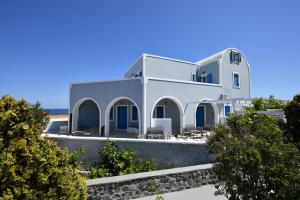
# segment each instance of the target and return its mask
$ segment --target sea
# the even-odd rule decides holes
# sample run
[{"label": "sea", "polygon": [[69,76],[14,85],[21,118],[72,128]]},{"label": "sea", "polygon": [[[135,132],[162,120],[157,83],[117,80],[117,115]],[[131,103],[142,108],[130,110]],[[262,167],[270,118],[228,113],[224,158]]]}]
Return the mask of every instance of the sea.
[{"label": "sea", "polygon": [[48,112],[48,114],[53,115],[59,115],[68,114],[68,109],[66,109],[62,108],[64,109],[44,109],[45,112]]}]

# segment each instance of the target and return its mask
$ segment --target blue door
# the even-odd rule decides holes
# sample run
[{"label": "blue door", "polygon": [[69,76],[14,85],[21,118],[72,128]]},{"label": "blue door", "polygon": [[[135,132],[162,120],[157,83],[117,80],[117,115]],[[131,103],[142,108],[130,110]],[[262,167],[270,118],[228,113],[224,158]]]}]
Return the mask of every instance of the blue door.
[{"label": "blue door", "polygon": [[117,113],[118,111],[117,124],[117,129],[127,129],[127,106],[118,106]]},{"label": "blue door", "polygon": [[205,120],[204,113],[204,106],[198,106],[196,112],[196,127],[204,127]]},{"label": "blue door", "polygon": [[231,111],[231,106],[225,105],[224,110],[225,117],[226,116],[228,116]]}]

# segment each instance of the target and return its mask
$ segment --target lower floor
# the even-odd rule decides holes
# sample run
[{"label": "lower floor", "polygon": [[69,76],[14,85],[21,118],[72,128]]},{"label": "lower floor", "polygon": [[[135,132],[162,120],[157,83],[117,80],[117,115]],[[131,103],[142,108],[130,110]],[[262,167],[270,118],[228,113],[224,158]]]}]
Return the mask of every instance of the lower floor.
[{"label": "lower floor", "polygon": [[[93,136],[98,136],[121,137],[125,138],[136,137],[143,134],[145,136],[150,129],[156,128],[160,130],[164,136],[169,135],[179,135],[183,133],[186,128],[195,129],[199,128],[210,129],[217,124],[226,122],[225,121],[227,115],[232,112],[237,112],[242,109],[242,107],[248,103],[244,100],[214,100],[204,99],[194,102],[189,102],[184,105],[177,99],[171,96],[158,98],[156,102],[153,103],[150,115],[144,112],[144,108],[140,106],[131,98],[122,96],[112,100],[107,104],[106,108],[101,108],[105,110],[105,112],[101,111],[99,104],[95,99],[88,97],[83,98],[77,101],[70,115],[70,122],[69,126],[71,131],[81,131],[88,132]],[[146,122],[150,120],[150,124]]]}]

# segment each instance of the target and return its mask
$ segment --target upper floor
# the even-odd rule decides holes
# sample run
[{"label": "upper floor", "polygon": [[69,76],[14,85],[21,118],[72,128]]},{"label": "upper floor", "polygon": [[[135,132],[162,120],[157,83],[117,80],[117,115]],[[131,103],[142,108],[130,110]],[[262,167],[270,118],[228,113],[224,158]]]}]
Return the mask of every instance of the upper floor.
[{"label": "upper floor", "polygon": [[250,95],[250,67],[243,53],[239,50],[235,48],[228,48],[211,56],[196,62],[191,62],[153,55],[147,54],[143,54],[132,66],[125,75],[125,78],[144,77],[158,79],[164,79],[172,81],[180,81],[198,84],[211,85],[220,85],[225,90],[239,89],[248,90]]}]

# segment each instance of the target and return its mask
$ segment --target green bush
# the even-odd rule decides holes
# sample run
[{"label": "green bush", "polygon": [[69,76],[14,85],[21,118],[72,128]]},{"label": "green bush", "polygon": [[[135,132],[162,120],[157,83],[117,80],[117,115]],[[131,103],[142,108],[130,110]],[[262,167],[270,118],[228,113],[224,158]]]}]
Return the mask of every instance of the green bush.
[{"label": "green bush", "polygon": [[108,170],[102,167],[94,167],[90,168],[90,173],[89,178],[93,179],[94,178],[100,178],[108,176]]},{"label": "green bush", "polygon": [[158,194],[155,200],[164,200],[163,196],[159,195]]},{"label": "green bush", "polygon": [[82,155],[85,151],[86,150],[82,147],[78,148],[80,149],[74,151],[69,154],[69,164],[70,164],[77,168],[82,168],[85,163],[83,162]]},{"label": "green bush", "polygon": [[251,103],[252,103],[253,107],[248,107],[247,110],[249,110],[258,111],[268,109],[284,109],[286,105],[284,101],[276,99],[275,98],[273,95],[270,95],[270,97],[268,99],[258,98],[253,99]]},{"label": "green bush", "polygon": [[213,132],[212,136],[208,139],[208,143],[210,150],[215,156],[216,161],[213,165],[213,169],[218,178],[218,182],[216,186],[218,194],[222,194],[233,199],[263,199],[267,200],[276,199],[295,199],[299,198],[300,190],[300,152],[293,144],[284,142],[282,130],[277,126],[277,120],[267,115],[260,115],[253,113],[248,113],[244,116],[232,115],[228,117],[227,126],[218,126]]},{"label": "green bush", "polygon": [[137,160],[135,159],[129,167],[125,168],[123,174],[128,174],[144,172],[156,170],[157,168],[155,164],[154,160]]},{"label": "green bush", "polygon": [[17,100],[10,96],[3,96],[0,100],[0,191],[0,199],[86,199],[86,185],[84,180],[79,174],[77,168],[70,164],[70,156],[67,150],[59,148],[54,142],[44,137],[40,134],[47,122],[47,116],[43,113],[39,104],[31,105],[23,99]]},{"label": "green bush", "polygon": [[130,150],[122,150],[117,146],[116,142],[108,140],[103,149],[99,153],[101,164],[101,166],[97,166],[90,169],[90,174],[91,172],[90,178],[94,178],[101,177],[109,175],[113,175],[113,176],[129,174],[150,171],[157,169],[155,163],[153,160],[140,160],[136,159],[136,153]]},{"label": "green bush", "polygon": [[285,113],[287,118],[287,124],[288,128],[292,135],[293,139],[295,143],[298,143],[298,147],[300,147],[300,143],[299,145],[300,139],[300,94],[299,94],[295,96],[294,96],[293,100],[288,103],[285,109]]}]

